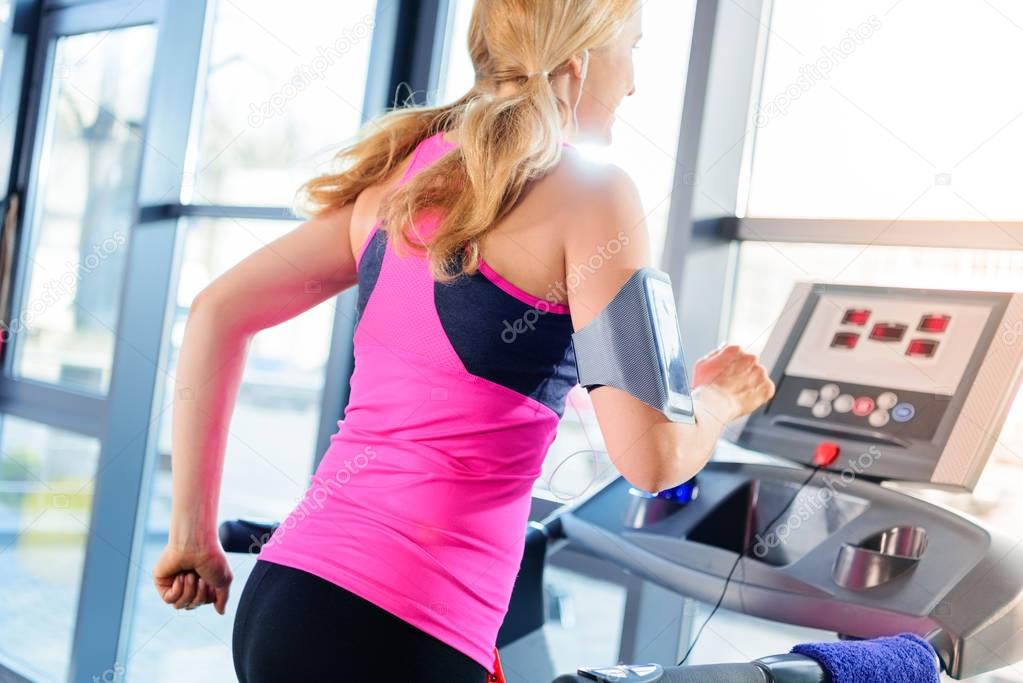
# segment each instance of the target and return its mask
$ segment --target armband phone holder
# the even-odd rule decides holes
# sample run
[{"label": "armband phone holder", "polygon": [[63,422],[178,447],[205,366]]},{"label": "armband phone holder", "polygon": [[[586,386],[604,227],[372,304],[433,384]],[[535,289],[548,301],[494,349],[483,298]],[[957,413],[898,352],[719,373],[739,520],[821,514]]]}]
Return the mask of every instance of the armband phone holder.
[{"label": "armband phone holder", "polygon": [[634,273],[605,308],[584,328],[573,334],[573,340],[579,383],[589,390],[601,386],[611,386],[622,390],[658,410],[674,422],[695,423],[694,407],[685,364],[673,290],[667,274],[653,268],[642,268]]}]

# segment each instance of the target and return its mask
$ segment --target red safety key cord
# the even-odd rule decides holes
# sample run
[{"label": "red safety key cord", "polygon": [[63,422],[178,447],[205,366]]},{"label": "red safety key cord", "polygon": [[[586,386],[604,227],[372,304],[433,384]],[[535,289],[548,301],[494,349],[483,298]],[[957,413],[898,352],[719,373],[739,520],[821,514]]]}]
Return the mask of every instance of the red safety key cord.
[{"label": "red safety key cord", "polygon": [[504,676],[497,648],[495,646],[494,651],[494,673],[488,674],[487,683],[506,683],[506,680]]},{"label": "red safety key cord", "polygon": [[839,457],[841,450],[839,444],[832,442],[820,442],[816,448],[812,462],[815,467],[825,468],[831,466]]}]

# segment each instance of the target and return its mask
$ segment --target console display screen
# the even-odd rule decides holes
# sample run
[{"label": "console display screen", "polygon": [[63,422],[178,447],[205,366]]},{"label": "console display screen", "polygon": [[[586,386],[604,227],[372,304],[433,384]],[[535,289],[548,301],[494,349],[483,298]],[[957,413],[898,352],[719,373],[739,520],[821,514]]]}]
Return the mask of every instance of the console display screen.
[{"label": "console display screen", "polygon": [[933,297],[925,299],[872,296],[868,294],[825,293],[821,294],[786,368],[785,375],[870,386],[882,386],[889,389],[952,396],[959,385],[992,312],[990,305],[950,300],[943,302]]}]

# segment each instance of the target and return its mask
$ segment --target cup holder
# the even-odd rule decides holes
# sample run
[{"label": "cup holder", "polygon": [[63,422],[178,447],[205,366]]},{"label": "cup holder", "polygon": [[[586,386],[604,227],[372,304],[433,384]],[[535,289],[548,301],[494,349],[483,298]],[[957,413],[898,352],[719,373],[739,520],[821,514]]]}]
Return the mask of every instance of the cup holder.
[{"label": "cup holder", "polygon": [[846,543],[841,546],[833,570],[833,578],[836,584],[851,590],[869,589],[887,583],[916,566],[927,548],[927,531],[921,527],[897,526],[879,532],[856,544]]}]

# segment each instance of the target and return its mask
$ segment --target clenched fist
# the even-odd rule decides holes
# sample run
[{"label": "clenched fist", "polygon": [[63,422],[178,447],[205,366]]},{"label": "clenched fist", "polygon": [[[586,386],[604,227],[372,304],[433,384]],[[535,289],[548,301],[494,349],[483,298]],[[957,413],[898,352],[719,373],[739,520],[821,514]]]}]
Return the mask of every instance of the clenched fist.
[{"label": "clenched fist", "polygon": [[775,385],[769,377],[765,367],[759,363],[755,355],[743,351],[738,345],[727,345],[700,359],[694,367],[693,388],[712,389],[726,398],[726,414],[716,416],[723,421],[732,420],[749,414],[772,398],[775,391]]},{"label": "clenched fist", "polygon": [[178,609],[192,609],[211,602],[218,613],[224,614],[230,584],[233,578],[223,551],[218,547],[190,550],[181,550],[169,543],[156,563],[153,573],[155,587],[164,601]]}]

